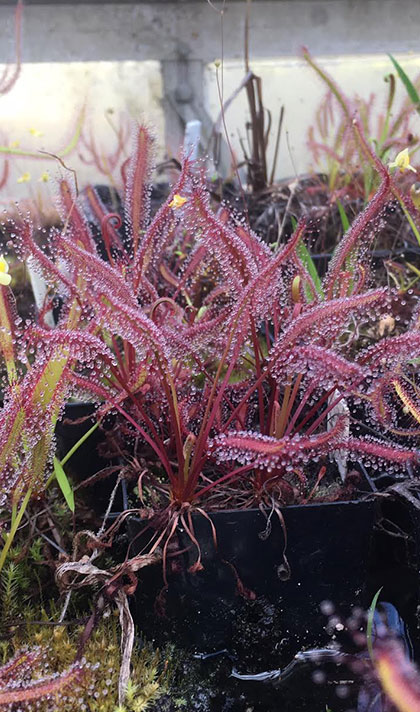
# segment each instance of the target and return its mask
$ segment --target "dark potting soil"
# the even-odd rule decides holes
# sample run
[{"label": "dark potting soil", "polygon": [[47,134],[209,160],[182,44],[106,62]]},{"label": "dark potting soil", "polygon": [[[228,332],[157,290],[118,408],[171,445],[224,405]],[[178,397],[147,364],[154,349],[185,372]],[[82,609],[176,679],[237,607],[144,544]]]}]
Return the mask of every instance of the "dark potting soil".
[{"label": "dark potting soil", "polygon": [[[263,682],[245,682],[236,680],[230,676],[231,666],[227,660],[198,661],[183,656],[178,663],[170,692],[159,699],[150,712],[178,712],[182,710],[193,712],[323,712],[328,709],[338,712],[356,709],[358,686],[345,668],[337,666],[322,666],[323,681],[315,686],[311,675],[319,673],[314,666],[305,668],[297,672],[293,679],[279,686]],[[345,698],[338,696],[344,694]]]}]

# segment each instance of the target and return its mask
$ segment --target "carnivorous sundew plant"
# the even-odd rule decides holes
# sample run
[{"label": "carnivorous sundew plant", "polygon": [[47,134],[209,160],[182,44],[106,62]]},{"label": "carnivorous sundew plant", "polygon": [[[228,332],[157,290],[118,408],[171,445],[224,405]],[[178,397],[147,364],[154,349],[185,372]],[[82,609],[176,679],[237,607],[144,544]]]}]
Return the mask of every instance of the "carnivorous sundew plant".
[{"label": "carnivorous sundew plant", "polygon": [[[172,533],[180,517],[189,531],[188,518],[192,508],[250,505],[275,499],[281,503],[311,499],[326,471],[329,457],[338,462],[344,479],[348,461],[362,459],[373,471],[380,466],[399,473],[419,462],[413,439],[420,430],[420,410],[415,365],[420,353],[419,312],[413,313],[410,330],[377,340],[371,326],[390,313],[399,294],[391,289],[370,287],[368,250],[392,191],[393,177],[368,146],[358,123],[352,125],[361,149],[379,172],[380,187],[339,243],[322,282],[316,274],[305,239],[306,221],[300,221],[291,237],[274,251],[224,206],[213,210],[201,168],[185,157],[176,186],[151,220],[149,202],[153,145],[152,135],[145,126],[137,126],[133,154],[124,169],[124,234],[121,215],[107,212],[93,189],[79,197],[66,179],[60,179],[58,188],[64,227],[50,231],[48,250],[37,246],[31,224],[23,219],[15,228],[14,245],[21,259],[30,260],[50,286],[36,325],[19,325],[11,315],[8,286],[1,286],[1,343],[8,374],[1,434],[1,500],[16,512],[28,498],[43,491],[53,454],[53,430],[65,399],[82,391],[98,399],[98,419],[111,410],[120,414],[121,447],[137,477],[140,501],[160,510]],[[62,303],[56,328],[49,327],[46,318],[58,293]],[[91,227],[95,221],[101,233],[108,261],[99,258]],[[361,433],[350,412],[358,403],[369,426]]]},{"label": "carnivorous sundew plant", "polygon": [[54,429],[65,401],[71,393],[69,376],[83,361],[84,369],[95,369],[95,358],[101,353],[106,358],[107,352],[103,343],[92,334],[83,333],[83,342],[78,343],[77,331],[72,329],[79,308],[75,299],[68,307],[63,328],[53,331],[40,328],[32,323],[23,323],[15,310],[7,262],[3,256],[0,261],[0,345],[6,369],[3,386],[4,402],[0,427],[0,509],[11,512],[11,527],[0,555],[0,571],[3,565],[14,536],[31,498],[40,496],[51,478],[55,446]]},{"label": "carnivorous sundew plant", "polygon": [[[349,97],[327,72],[312,57],[306,48],[303,48],[303,57],[324,83],[328,92],[315,116],[315,124],[309,129],[308,144],[316,166],[326,168],[329,179],[329,187],[331,191],[339,193],[351,189],[357,191],[359,181],[363,183],[364,196],[369,196],[377,180],[369,164],[361,160],[349,126],[352,118],[357,115],[362,123],[364,134],[369,137],[379,158],[384,162],[388,162],[392,157],[401,154],[416,157],[419,147],[412,96],[407,96],[399,108],[395,107],[397,77],[391,72],[385,78],[386,96],[382,98],[385,109],[384,113],[375,118],[374,113],[377,97],[372,93],[367,101],[357,97]],[[391,58],[394,65],[401,72],[399,65]]]},{"label": "carnivorous sundew plant", "polygon": [[[3,546],[0,556],[1,571],[31,500],[41,500],[55,476],[70,507],[74,511],[73,495],[65,476],[67,457],[57,461],[54,431],[69,398],[94,398],[100,423],[110,411],[118,417],[114,433],[122,474],[137,481],[133,508],[142,514],[147,543],[140,553],[106,569],[93,562],[111,541],[127,511],[106,530],[82,532],[73,537],[72,556],[60,548],[62,559],[55,572],[63,593],[93,585],[97,591],[94,608],[81,634],[75,662],[57,674],[32,679],[26,664],[40,649],[21,651],[1,669],[3,702],[34,705],[59,691],[67,696],[70,683],[91,690],[91,671],[81,656],[102,614],[116,604],[122,626],[119,704],[129,697],[130,658],[134,643],[134,626],[126,597],[135,591],[139,569],[162,560],[165,584],[169,547],[179,523],[195,546],[196,558],[189,570],[197,571],[203,566],[192,515],[196,511],[209,520],[215,540],[217,534],[207,512],[217,509],[259,507],[278,512],[284,504],[351,497],[354,463],[361,461],[371,481],[383,469],[397,477],[413,473],[419,459],[416,443],[420,430],[417,364],[420,357],[420,310],[412,307],[408,326],[393,316],[403,295],[388,286],[374,288],[370,273],[369,248],[385,219],[398,175],[376,157],[357,120],[350,127],[362,153],[379,174],[378,188],[338,244],[322,279],[311,258],[308,220],[299,220],[292,235],[271,246],[226,205],[213,205],[202,166],[185,157],[176,183],[156,213],[151,215],[150,198],[154,138],[147,126],[135,126],[132,155],[122,168],[121,213],[110,213],[93,186],[79,193],[65,177],[57,180],[57,200],[62,223],[51,229],[41,245],[34,224],[22,216],[9,227],[8,253],[0,256],[0,344],[4,365],[2,376],[3,401],[0,428],[0,503]],[[46,281],[46,296],[34,319],[23,321],[15,311],[11,251]],[[18,685],[10,681],[10,664],[23,672]],[[396,324],[390,336],[379,326],[391,318]]]}]

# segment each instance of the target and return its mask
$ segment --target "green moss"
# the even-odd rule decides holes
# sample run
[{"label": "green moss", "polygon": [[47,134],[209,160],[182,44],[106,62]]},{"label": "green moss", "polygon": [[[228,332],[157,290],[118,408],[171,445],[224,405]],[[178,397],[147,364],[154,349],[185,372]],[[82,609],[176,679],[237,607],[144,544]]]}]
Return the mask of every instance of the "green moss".
[{"label": "green moss", "polygon": [[[140,712],[149,709],[151,704],[167,691],[167,669],[162,655],[148,646],[134,652],[132,660],[132,671],[124,707],[118,706],[118,687],[120,655],[119,623],[117,614],[112,614],[97,627],[87,645],[84,656],[88,671],[86,677],[79,682],[75,690],[67,690],[65,695],[61,695],[59,701],[51,706],[51,699],[38,703],[37,710],[44,712],[54,709],[60,712],[74,712],[76,700],[79,712]],[[77,650],[78,639],[83,629],[82,625],[71,629],[69,625],[51,625],[47,615],[42,613],[43,624],[19,626],[7,646],[7,650],[0,650],[4,658],[9,657],[24,646],[32,647],[39,646],[46,652],[32,671],[33,679],[48,674],[61,673],[73,663]]]}]

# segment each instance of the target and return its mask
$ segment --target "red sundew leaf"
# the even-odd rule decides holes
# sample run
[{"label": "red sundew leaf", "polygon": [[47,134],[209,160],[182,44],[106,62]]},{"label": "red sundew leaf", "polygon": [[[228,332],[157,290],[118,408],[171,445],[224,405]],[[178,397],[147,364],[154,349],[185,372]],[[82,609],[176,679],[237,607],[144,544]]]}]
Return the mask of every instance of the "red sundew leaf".
[{"label": "red sundew leaf", "polygon": [[73,685],[78,681],[86,674],[86,670],[80,666],[77,665],[55,677],[44,678],[42,681],[33,681],[17,688],[0,690],[0,706],[21,703],[31,702],[60,693],[69,685]]},{"label": "red sundew leaf", "polygon": [[[75,241],[79,243],[90,253],[96,254],[96,248],[87,220],[79,208],[77,201],[77,197],[74,190],[72,190],[67,180],[61,179],[59,183],[59,193],[60,197],[59,201],[60,211],[65,227],[68,226],[69,231]],[[68,231],[64,228],[64,232]]]},{"label": "red sundew leaf", "polygon": [[[127,394],[121,393],[114,399],[107,389],[84,378],[71,374],[71,379],[73,383],[81,387],[85,391],[89,391],[93,393],[101,399],[105,400],[105,405],[98,409],[97,415],[99,418],[104,415],[113,407],[122,414],[152,448],[163,465],[170,480],[174,483],[174,477],[172,473],[171,465],[164,449],[160,449],[157,437],[150,436],[144,428],[137,422],[122,408],[120,404],[124,399]],[[145,423],[150,426],[152,421]]]},{"label": "red sundew leaf", "polygon": [[389,194],[391,179],[390,175],[387,169],[372,150],[370,146],[364,138],[363,131],[359,123],[353,120],[353,125],[357,133],[358,138],[362,145],[363,150],[369,154],[371,160],[382,177],[381,183],[376,193],[363,210],[356,218],[353,222],[350,228],[344,236],[338,246],[330,263],[327,274],[324,281],[324,291],[330,298],[333,296],[334,290],[339,292],[340,280],[339,281],[340,272],[345,263],[347,258],[353,253],[360,240],[373,220],[377,217],[384,206]]},{"label": "red sundew leaf", "polygon": [[[186,208],[187,213],[193,225],[200,225],[202,232],[201,241],[220,264],[227,278],[232,280],[233,289],[237,289],[246,284],[257,275],[257,267],[252,248],[249,248],[235,230],[218,219],[210,208],[209,196],[203,185],[194,185],[191,190],[191,195]],[[255,236],[255,243],[257,246],[258,240]]]},{"label": "red sundew leaf", "polygon": [[170,345],[163,332],[144,312],[141,308],[131,306],[116,298],[112,292],[102,295],[91,294],[91,304],[97,311],[97,318],[107,332],[114,335],[118,335],[132,345],[140,358],[144,358],[146,353],[154,358],[154,363],[159,369],[161,384],[164,388],[169,387],[168,382],[172,376],[171,350]]},{"label": "red sundew leaf", "polygon": [[6,663],[0,667],[0,689],[3,687],[17,675],[22,667],[26,669],[30,670],[36,661],[41,657],[43,653],[42,649],[37,647],[30,650],[20,650]]},{"label": "red sundew leaf", "polygon": [[135,137],[135,147],[128,164],[126,174],[125,197],[125,205],[126,221],[131,231],[133,243],[133,253],[136,255],[141,236],[141,231],[145,230],[149,216],[150,201],[149,192],[151,178],[153,147],[154,139],[150,131],[144,125],[136,126]]},{"label": "red sundew leaf", "polygon": [[63,347],[63,353],[66,349],[69,360],[73,359],[82,362],[91,361],[100,357],[103,362],[109,364],[113,361],[112,353],[106,345],[101,339],[87,331],[77,330],[68,330],[62,329],[46,330],[36,326],[29,329],[28,338],[29,343],[35,343],[45,352],[51,354],[57,354],[57,347]]},{"label": "red sundew leaf", "polygon": [[81,276],[87,282],[88,290],[88,297],[93,293],[97,296],[105,294],[113,294],[117,296],[133,308],[137,306],[137,302],[130,286],[124,279],[119,270],[106,263],[97,255],[91,254],[81,247],[76,245],[66,236],[62,235],[60,240],[57,246],[59,254],[63,255],[68,262],[69,266],[74,272],[76,277]]},{"label": "red sundew leaf", "polygon": [[9,382],[16,380],[17,376],[15,361],[16,335],[16,328],[15,324],[17,315],[15,300],[11,290],[2,286],[0,290],[0,353],[2,353],[7,369]]},{"label": "red sundew leaf", "polygon": [[312,344],[317,345],[316,341],[331,343],[351,318],[357,316],[359,317],[365,313],[386,303],[388,298],[388,292],[384,287],[355,296],[326,301],[315,306],[306,308],[304,312],[294,320],[273,345],[268,358],[269,367],[271,368],[285,356],[298,340],[310,340]]},{"label": "red sundew leaf", "polygon": [[37,349],[34,360],[24,377],[5,392],[5,401],[0,422],[0,497],[2,506],[11,494],[24,485],[36,494],[42,491],[51,463],[54,452],[54,433],[56,421],[70,386],[71,370],[81,363],[86,366],[96,367],[96,362],[99,358],[103,364],[112,365],[112,355],[104,343],[97,337],[87,332],[58,330],[44,330],[35,326],[27,335],[28,343],[36,343]]},{"label": "red sundew leaf", "polygon": [[407,412],[420,424],[420,402],[415,402],[411,395],[408,391],[401,379],[396,378],[391,381],[391,383],[397,395],[404,406]]},{"label": "red sundew leaf", "polygon": [[391,462],[403,465],[412,464],[416,464],[420,462],[420,456],[417,451],[405,449],[397,445],[392,446],[380,441],[372,439],[368,440],[366,439],[348,438],[336,444],[336,449],[348,450],[355,454],[361,455],[381,461],[386,462]]},{"label": "red sundew leaf", "polygon": [[241,292],[227,325],[227,336],[224,347],[223,355],[219,362],[219,370],[228,361],[227,369],[222,382],[219,386],[217,395],[213,387],[212,396],[208,400],[200,434],[200,440],[205,441],[219,412],[220,407],[225,395],[225,391],[247,335],[251,321],[250,314],[257,323],[261,318],[260,311],[266,307],[267,291],[274,280],[277,272],[290,257],[302,235],[306,224],[302,219],[298,225],[296,230],[286,245],[273,257],[271,261]]},{"label": "red sundew leaf", "polygon": [[412,330],[400,335],[385,338],[361,352],[356,360],[361,364],[367,364],[372,368],[376,368],[381,365],[388,370],[396,364],[401,362],[420,357],[420,331],[416,330]]},{"label": "red sundew leaf", "polygon": [[120,252],[115,261],[118,263],[122,261],[127,263],[128,257],[120,237],[117,231],[122,225],[121,217],[116,213],[109,213],[104,215],[101,221],[101,232],[106,249],[109,261],[113,265],[114,259],[111,248],[114,247]]},{"label": "red sundew leaf", "polygon": [[219,461],[228,461],[235,460],[242,464],[250,463],[257,468],[284,466],[289,463],[297,463],[303,461],[307,461],[312,457],[327,454],[333,449],[338,449],[338,443],[346,427],[346,418],[338,418],[336,423],[330,431],[308,437],[304,436],[284,437],[279,439],[257,433],[242,432],[230,433],[214,438],[210,446],[211,450],[216,456]]},{"label": "red sundew leaf", "polygon": [[281,370],[287,369],[293,373],[301,372],[306,373],[312,378],[319,379],[319,377],[324,385],[332,381],[338,382],[341,385],[355,384],[363,380],[367,375],[367,371],[362,368],[359,364],[351,362],[334,352],[333,350],[310,344],[309,345],[296,347],[282,358],[281,362],[277,361],[274,365],[277,373]]},{"label": "red sundew leaf", "polygon": [[242,225],[235,224],[233,229],[237,236],[241,239],[245,246],[253,256],[257,263],[260,269],[267,265],[270,260],[272,254],[268,245],[261,241],[259,237],[253,232],[248,230]]},{"label": "red sundew leaf", "polygon": [[159,294],[156,288],[144,274],[141,279],[141,283],[137,290],[137,295],[139,304],[146,306],[151,305],[159,299]]},{"label": "red sundew leaf", "polygon": [[201,318],[198,322],[196,321],[190,326],[178,322],[170,323],[167,319],[162,326],[162,331],[166,338],[167,342],[171,344],[171,351],[174,356],[176,355],[180,358],[186,358],[187,351],[194,353],[198,356],[203,353],[203,349],[211,345],[216,348],[218,342],[220,346],[219,350],[223,347],[226,323],[228,323],[229,310],[227,309],[212,318]]},{"label": "red sundew leaf", "polygon": [[[98,418],[106,414],[112,407],[113,394],[110,389],[102,384],[74,373],[73,371],[69,376],[70,382],[78,387],[78,390],[92,394],[100,401],[104,402],[106,404],[102,408],[97,411]],[[119,400],[122,401],[128,396],[124,391],[115,401]]]},{"label": "red sundew leaf", "polygon": [[222,382],[219,386],[217,395],[213,387],[212,396],[207,403],[204,419],[200,433],[200,439],[206,440],[217,415],[225,394],[225,390],[238,359],[252,319],[258,322],[261,318],[261,311],[266,308],[267,291],[274,280],[277,272],[289,258],[301,237],[305,227],[305,223],[302,219],[298,225],[296,230],[286,245],[273,257],[271,261],[240,293],[236,304],[232,310],[230,319],[227,324],[227,336],[224,347],[223,355],[219,362],[219,373],[223,365],[228,361],[227,368]]},{"label": "red sundew leaf", "polygon": [[9,177],[10,169],[9,165],[9,161],[6,159],[3,164],[3,171],[0,180],[0,190],[2,190],[6,185]]},{"label": "red sundew leaf", "polygon": [[143,275],[146,274],[152,260],[155,263],[159,263],[161,256],[162,245],[164,245],[168,234],[173,228],[173,210],[170,204],[176,194],[182,194],[187,190],[191,177],[191,161],[185,159],[183,163],[180,175],[168,198],[155,215],[147,229],[142,239],[132,264],[132,276],[134,288],[138,290]]},{"label": "red sundew leaf", "polygon": [[242,291],[240,295],[235,308],[233,311],[231,320],[233,325],[241,320],[247,330],[249,327],[249,310],[253,311],[253,317],[257,322],[261,315],[257,314],[256,304],[261,300],[264,304],[267,296],[267,291],[274,280],[277,272],[287,261],[291,256],[303,234],[306,224],[302,219],[298,225],[294,233],[286,245],[273,257],[266,267],[257,274]]},{"label": "red sundew leaf", "polygon": [[[17,230],[21,239],[21,254],[23,259],[33,258],[42,270],[43,276],[46,282],[51,285],[55,282],[61,282],[66,286],[73,297],[78,298],[76,286],[62,272],[54,263],[51,259],[48,258],[35,242],[33,238],[33,228],[31,224],[26,221],[17,226]],[[63,236],[59,232],[59,240]]]},{"label": "red sundew leaf", "polygon": [[[117,246],[121,249],[123,248],[120,236],[117,230],[121,226],[121,217],[116,213],[111,213],[102,202],[97,191],[90,185],[84,189],[84,196],[86,200],[88,208],[96,225],[103,231],[104,229],[103,222],[105,219],[108,234],[112,245]],[[110,218],[111,216],[119,220],[120,223],[117,228],[115,225],[110,224]]]},{"label": "red sundew leaf", "polygon": [[380,379],[376,379],[375,382],[374,388],[369,395],[369,397],[375,417],[380,424],[384,425],[392,425],[392,411],[389,406],[389,405],[385,399],[385,395],[390,387],[390,376],[388,375]]},{"label": "red sundew leaf", "polygon": [[231,228],[249,251],[257,262],[260,268],[263,268],[269,261],[272,255],[271,251],[268,245],[261,241],[259,237],[253,231],[249,230],[235,220],[235,218],[226,207],[221,207],[217,214],[217,218],[222,224],[227,225],[231,224]]},{"label": "red sundew leaf", "polygon": [[379,680],[386,695],[399,712],[420,712],[420,673],[417,667],[408,660],[401,644],[395,640],[380,641],[374,648],[374,666]]},{"label": "red sundew leaf", "polygon": [[175,290],[174,298],[178,295],[185,286],[187,282],[193,275],[197,273],[200,263],[206,259],[208,253],[207,249],[204,245],[198,244],[192,252],[181,276],[178,282],[176,292]]}]

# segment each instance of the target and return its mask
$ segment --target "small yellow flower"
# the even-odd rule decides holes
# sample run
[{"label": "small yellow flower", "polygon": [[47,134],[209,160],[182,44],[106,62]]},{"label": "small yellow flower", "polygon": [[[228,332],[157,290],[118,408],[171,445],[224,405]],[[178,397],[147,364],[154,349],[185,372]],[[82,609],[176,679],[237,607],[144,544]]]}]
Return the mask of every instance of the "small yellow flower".
[{"label": "small yellow flower", "polygon": [[31,179],[31,175],[29,172],[25,172],[17,179],[17,183],[25,183],[30,181]]},{"label": "small yellow flower", "polygon": [[408,148],[405,148],[397,154],[394,161],[389,163],[389,168],[397,168],[402,173],[407,170],[410,170],[414,172],[417,172],[415,168],[410,165],[410,158]]},{"label": "small yellow flower", "polygon": [[38,130],[38,129],[31,127],[30,129],[29,127],[29,132],[32,136],[36,137],[40,137],[43,136],[43,132]]},{"label": "small yellow flower", "polygon": [[177,209],[181,207],[187,202],[187,198],[184,197],[179,194],[175,194],[172,200],[169,204],[169,208],[170,207],[174,209]]},{"label": "small yellow flower", "polygon": [[0,255],[0,285],[4,286],[8,286],[9,285],[11,281],[11,277],[8,273],[9,271],[9,267],[3,255]]},{"label": "small yellow flower", "polygon": [[48,182],[49,180],[49,175],[47,171],[44,171],[39,178],[39,182]]},{"label": "small yellow flower", "polygon": [[20,146],[20,142],[18,141],[13,141],[12,143],[11,141],[10,147],[13,148],[18,148]]}]

